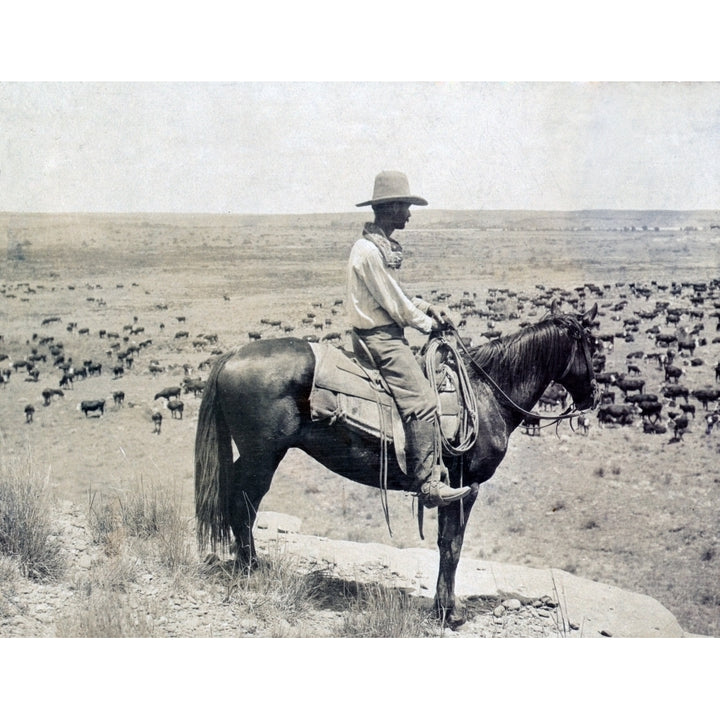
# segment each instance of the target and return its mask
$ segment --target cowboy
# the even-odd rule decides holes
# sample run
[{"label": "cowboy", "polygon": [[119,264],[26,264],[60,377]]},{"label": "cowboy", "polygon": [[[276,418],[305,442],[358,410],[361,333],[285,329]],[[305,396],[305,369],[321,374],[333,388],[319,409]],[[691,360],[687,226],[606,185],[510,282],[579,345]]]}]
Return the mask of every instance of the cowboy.
[{"label": "cowboy", "polygon": [[407,470],[411,480],[409,490],[417,495],[424,506],[429,508],[443,506],[462,498],[470,491],[469,487],[453,488],[443,481],[447,473],[439,456],[437,421],[437,403],[433,392],[404,335],[404,328],[412,327],[426,334],[442,328],[445,324],[439,311],[420,297],[409,298],[398,283],[397,272],[402,262],[403,252],[401,245],[391,237],[393,232],[404,228],[411,216],[410,205],[427,205],[427,200],[411,194],[406,174],[395,171],[384,171],[376,175],[372,199],[355,205],[360,208],[371,204],[375,221],[366,223],[361,237],[351,249],[347,274],[349,319],[353,327],[353,349],[358,356],[369,354],[392,393],[403,421],[406,434]]}]

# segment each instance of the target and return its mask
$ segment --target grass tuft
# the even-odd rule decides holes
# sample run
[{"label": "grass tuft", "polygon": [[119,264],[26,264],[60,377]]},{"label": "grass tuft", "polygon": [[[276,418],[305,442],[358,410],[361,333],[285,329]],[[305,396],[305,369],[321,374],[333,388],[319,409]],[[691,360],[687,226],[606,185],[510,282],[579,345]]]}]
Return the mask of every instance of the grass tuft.
[{"label": "grass tuft", "polygon": [[40,475],[28,457],[22,460],[7,461],[3,465],[0,478],[0,553],[16,561],[23,575],[31,579],[43,581],[58,579],[64,574],[66,565],[52,520],[52,510],[49,492],[49,477]]},{"label": "grass tuft", "polygon": [[432,620],[428,612],[417,607],[409,596],[400,590],[389,588],[376,584],[359,587],[357,596],[351,603],[348,611],[345,615],[340,634],[341,637],[356,638],[415,638],[437,636],[438,626]]}]

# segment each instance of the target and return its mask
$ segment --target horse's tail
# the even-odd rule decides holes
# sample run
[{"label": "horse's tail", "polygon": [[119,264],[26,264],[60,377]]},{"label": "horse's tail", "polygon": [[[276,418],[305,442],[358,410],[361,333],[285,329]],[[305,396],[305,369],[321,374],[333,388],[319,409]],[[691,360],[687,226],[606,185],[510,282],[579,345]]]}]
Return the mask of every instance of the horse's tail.
[{"label": "horse's tail", "polygon": [[229,546],[231,535],[229,504],[231,472],[233,462],[231,438],[228,426],[218,402],[217,378],[231,354],[228,354],[218,359],[209,376],[204,390],[200,407],[195,440],[195,484],[196,530],[198,546],[202,552],[209,544],[214,552],[219,544],[225,549]]}]

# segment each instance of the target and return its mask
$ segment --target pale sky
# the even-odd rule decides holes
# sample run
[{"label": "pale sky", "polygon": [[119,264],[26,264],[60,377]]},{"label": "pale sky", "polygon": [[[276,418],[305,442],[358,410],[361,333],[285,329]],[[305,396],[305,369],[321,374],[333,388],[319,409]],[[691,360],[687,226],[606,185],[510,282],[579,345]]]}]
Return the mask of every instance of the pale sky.
[{"label": "pale sky", "polygon": [[[88,18],[87,8],[73,17],[67,7],[50,5],[44,24],[36,23],[33,6],[23,11],[23,22],[6,25],[0,67],[8,69],[0,83],[0,212],[144,212],[281,213],[342,212],[371,197],[374,175],[385,168],[407,172],[413,193],[424,196],[435,209],[518,209],[541,210],[616,209],[716,209],[720,204],[720,82],[689,82],[664,73],[690,54],[677,40],[688,35],[673,12],[664,35],[651,28],[646,15],[618,18],[609,11],[581,22],[581,32],[570,32],[545,5],[521,18],[483,16],[480,25],[451,10],[425,18],[425,35],[417,35],[407,12],[383,4],[382,16],[353,15],[334,32],[308,31],[306,11],[292,5],[281,23],[243,24],[209,11],[218,4],[208,1],[205,15],[177,11],[158,15],[112,14],[102,25],[104,33],[88,32],[79,22]],[[583,48],[605,68],[609,58],[619,58],[624,71],[641,78],[624,57],[645,60],[661,77],[634,83],[581,64]],[[711,25],[693,16],[690,47],[713,53]],[[558,59],[564,81],[532,80],[546,58]],[[384,23],[391,43],[374,43],[379,18],[386,19],[391,11],[399,13]],[[26,74],[22,62],[43,58],[39,68]],[[172,82],[156,82],[137,71],[138,66]],[[650,38],[655,55],[646,54],[639,38]],[[482,76],[494,81],[436,79]],[[412,78],[407,81],[384,81],[384,76]],[[269,30],[272,43],[255,27]],[[347,74],[341,61],[353,60]],[[201,60],[215,60],[208,71]],[[28,29],[29,43],[18,29]],[[549,31],[538,23],[551,20]]]},{"label": "pale sky", "polygon": [[271,213],[342,212],[371,197],[374,175],[385,168],[407,172],[413,193],[422,195],[436,209],[715,209],[720,203],[720,83],[524,83],[380,82],[122,83],[20,83],[0,83],[0,209],[15,212],[164,212]]}]

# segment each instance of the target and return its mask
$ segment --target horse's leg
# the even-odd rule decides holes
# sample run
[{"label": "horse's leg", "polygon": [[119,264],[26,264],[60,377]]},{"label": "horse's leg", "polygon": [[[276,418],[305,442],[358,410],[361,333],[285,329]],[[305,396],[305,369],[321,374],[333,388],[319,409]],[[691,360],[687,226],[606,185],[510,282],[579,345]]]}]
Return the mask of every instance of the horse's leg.
[{"label": "horse's leg", "polygon": [[454,628],[464,623],[466,618],[464,608],[457,606],[455,595],[455,576],[461,553],[465,530],[470,513],[478,494],[478,483],[473,483],[469,494],[459,502],[455,502],[438,509],[438,529],[439,571],[437,583],[435,602],[435,609],[438,616],[449,627]]},{"label": "horse's leg", "polygon": [[270,487],[273,475],[285,452],[280,453],[261,455],[257,453],[248,453],[241,456],[234,462],[230,502],[231,512],[231,525],[235,540],[235,567],[240,570],[251,569],[257,566],[257,559],[252,530],[260,503]]}]

